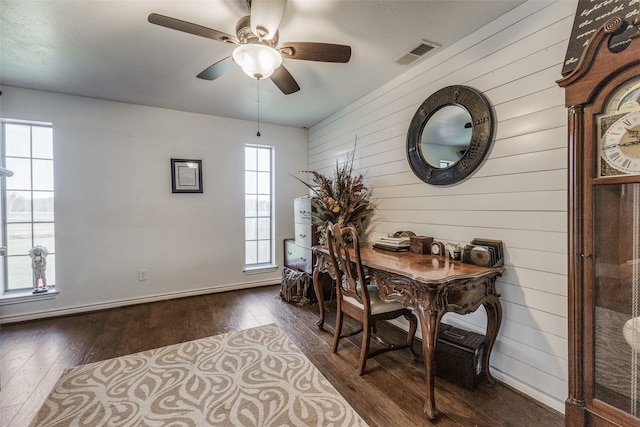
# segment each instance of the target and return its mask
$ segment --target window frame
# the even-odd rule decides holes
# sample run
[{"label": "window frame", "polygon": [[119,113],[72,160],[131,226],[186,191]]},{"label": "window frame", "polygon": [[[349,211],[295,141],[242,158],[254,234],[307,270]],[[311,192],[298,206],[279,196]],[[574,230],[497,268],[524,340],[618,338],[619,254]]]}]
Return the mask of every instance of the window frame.
[{"label": "window frame", "polygon": [[[274,201],[275,179],[275,147],[269,145],[248,143],[244,145],[244,209],[243,221],[244,219],[244,271],[247,273],[257,273],[274,270],[276,268],[275,239]],[[269,151],[269,206],[269,235],[268,239],[260,238],[258,225],[256,223],[256,239],[247,239],[247,232],[248,228],[247,221],[250,217],[254,219],[267,218],[267,216],[259,214],[258,206],[256,206],[256,216],[247,215],[247,204],[248,196],[252,195],[257,197],[266,194],[259,191],[258,177],[256,175],[255,192],[248,192],[247,172],[253,172],[257,173],[262,172],[258,166],[258,156],[256,156],[256,165],[255,169],[251,169],[247,168],[247,149],[253,149]],[[268,241],[269,253],[269,260],[261,262],[251,263],[248,262],[248,242],[259,242],[262,241]],[[256,246],[256,260],[259,261],[259,248]]]},{"label": "window frame", "polygon": [[[35,245],[34,238],[36,230],[39,224],[51,224],[53,248],[48,247],[47,268],[47,286],[50,293],[55,291],[55,190],[54,174],[55,162],[53,152],[53,124],[45,122],[14,120],[0,119],[0,163],[3,167],[7,167],[7,152],[6,147],[7,125],[29,126],[29,157],[19,156],[8,156],[17,159],[29,159],[29,190],[8,190],[7,179],[0,179],[1,200],[0,213],[1,229],[0,244],[7,248],[7,254],[1,257],[0,263],[2,270],[0,277],[2,281],[2,295],[18,294],[33,290],[33,277],[22,287],[11,287],[9,266],[10,258],[26,256],[23,254],[11,255],[8,232],[10,224],[26,224],[30,230],[31,242],[31,249]],[[28,191],[30,195],[29,203],[30,221],[9,222],[7,191]],[[34,156],[33,147],[34,143],[33,128],[51,128],[51,158],[40,157]],[[34,188],[34,161],[44,161],[51,161],[51,189]],[[52,221],[36,220],[37,216],[35,212],[34,195],[39,193],[51,193],[53,203],[52,210]]]}]

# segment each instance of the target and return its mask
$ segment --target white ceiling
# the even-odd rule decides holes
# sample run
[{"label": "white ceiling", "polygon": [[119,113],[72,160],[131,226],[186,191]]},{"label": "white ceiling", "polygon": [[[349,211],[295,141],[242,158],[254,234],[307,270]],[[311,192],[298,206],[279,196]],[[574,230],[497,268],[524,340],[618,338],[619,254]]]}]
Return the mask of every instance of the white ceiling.
[{"label": "white ceiling", "polygon": [[[230,55],[234,46],[147,23],[147,16],[153,12],[192,22],[234,35],[236,20],[249,12],[244,0],[0,0],[0,84],[78,95],[255,121],[258,115],[257,81],[248,77],[238,68],[214,81],[199,80],[196,75],[217,61]],[[260,121],[297,127],[311,126],[408,70],[392,62],[422,39],[447,47],[523,2],[523,0],[400,0],[289,0],[280,27],[280,42],[307,41],[347,44],[352,47],[351,61],[347,64],[325,63],[285,59],[284,64],[302,88],[298,93],[283,95],[269,79],[260,82]]]}]

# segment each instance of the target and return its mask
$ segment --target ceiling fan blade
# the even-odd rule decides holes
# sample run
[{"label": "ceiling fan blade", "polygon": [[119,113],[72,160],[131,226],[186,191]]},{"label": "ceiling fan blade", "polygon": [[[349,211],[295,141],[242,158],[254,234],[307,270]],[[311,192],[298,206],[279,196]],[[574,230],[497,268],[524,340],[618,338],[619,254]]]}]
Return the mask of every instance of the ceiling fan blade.
[{"label": "ceiling fan blade", "polygon": [[281,64],[273,73],[270,78],[277,87],[286,95],[294,93],[300,90],[299,86],[293,77],[286,68]]},{"label": "ceiling fan blade", "polygon": [[276,33],[283,16],[286,5],[286,0],[250,0],[250,24],[253,34],[266,39],[272,39]]},{"label": "ceiling fan blade", "polygon": [[182,20],[154,13],[151,13],[148,17],[148,21],[153,24],[199,36],[227,43],[232,43],[239,44],[238,40],[233,36],[220,31]]},{"label": "ceiling fan blade", "polygon": [[349,62],[351,54],[351,47],[346,45],[331,44],[327,43],[305,42],[294,42],[290,43],[285,43],[284,46],[278,49],[285,58],[325,62],[344,63]]},{"label": "ceiling fan blade", "polygon": [[212,65],[197,75],[197,77],[202,79],[209,80],[214,80],[220,77],[233,70],[237,65],[231,56],[226,58],[225,58]]}]

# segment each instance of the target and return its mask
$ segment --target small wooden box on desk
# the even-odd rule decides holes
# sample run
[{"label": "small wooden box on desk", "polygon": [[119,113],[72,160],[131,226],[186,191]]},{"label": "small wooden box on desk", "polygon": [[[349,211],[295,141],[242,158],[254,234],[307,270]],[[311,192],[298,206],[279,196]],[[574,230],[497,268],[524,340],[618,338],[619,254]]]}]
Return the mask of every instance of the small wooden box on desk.
[{"label": "small wooden box on desk", "polygon": [[[310,197],[299,197],[294,200],[294,215],[295,239],[284,239],[284,266],[291,269],[308,273],[311,276],[313,272],[313,267],[316,261],[316,255],[313,254],[312,247],[318,244],[318,237],[316,229],[312,222],[311,217],[312,206]],[[333,282],[327,274],[321,274],[318,279],[322,282],[323,296],[324,301],[331,299]],[[315,292],[312,290],[314,298],[309,298],[315,302]]]}]

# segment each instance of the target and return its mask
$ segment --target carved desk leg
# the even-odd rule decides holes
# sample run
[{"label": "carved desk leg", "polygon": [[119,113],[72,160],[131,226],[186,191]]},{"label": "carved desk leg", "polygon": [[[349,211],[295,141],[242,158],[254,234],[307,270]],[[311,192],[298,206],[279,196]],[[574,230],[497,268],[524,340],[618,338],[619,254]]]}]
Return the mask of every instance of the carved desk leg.
[{"label": "carved desk leg", "polygon": [[492,385],[496,383],[495,378],[491,375],[489,367],[489,359],[498,334],[502,318],[502,311],[501,304],[499,300],[499,296],[495,291],[495,278],[492,278],[491,281],[489,294],[483,305],[484,305],[487,317],[487,330],[484,342],[484,351],[482,357],[482,371],[486,380]]},{"label": "carved desk leg", "polygon": [[422,335],[422,342],[424,362],[426,378],[426,391],[424,411],[430,420],[434,420],[437,416],[437,411],[435,401],[435,348],[438,332],[439,316],[423,304],[420,304],[417,311],[420,322]]},{"label": "carved desk leg", "polygon": [[322,267],[323,261],[323,257],[320,255],[318,255],[316,261],[313,271],[313,285],[317,300],[318,300],[319,312],[319,320],[315,323],[319,326],[320,330],[323,330],[325,312],[323,292],[322,286],[319,280],[319,274]]},{"label": "carved desk leg", "polygon": [[329,256],[319,252],[316,252],[316,262],[313,269],[313,284],[319,307],[319,319],[316,323],[322,331],[324,324],[325,311],[322,282],[319,279],[319,273],[327,273],[331,278],[331,280],[335,281],[335,272],[333,271],[331,263],[325,256]]},{"label": "carved desk leg", "polygon": [[489,384],[495,385],[496,381],[490,373],[489,362],[490,356],[498,334],[502,318],[502,310],[498,295],[495,290],[496,275],[488,277],[484,277],[479,279],[458,281],[439,289],[438,306],[443,308],[445,312],[452,312],[463,315],[475,312],[480,305],[485,307],[487,318],[487,325],[481,362],[481,373]]},{"label": "carved desk leg", "polygon": [[429,420],[434,420],[438,415],[435,402],[435,349],[438,332],[439,323],[445,311],[440,305],[445,306],[437,303],[441,298],[437,295],[438,291],[425,289],[410,279],[380,270],[370,268],[369,272],[377,285],[381,299],[386,302],[397,301],[401,302],[416,313],[420,321],[425,372],[426,389],[424,411]]}]

